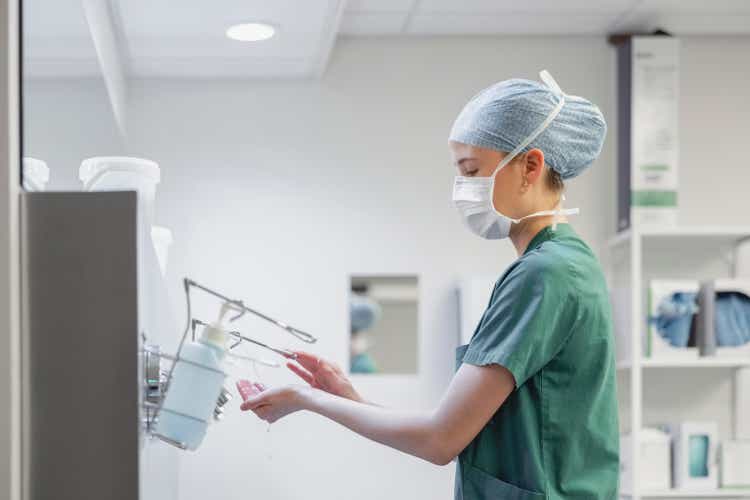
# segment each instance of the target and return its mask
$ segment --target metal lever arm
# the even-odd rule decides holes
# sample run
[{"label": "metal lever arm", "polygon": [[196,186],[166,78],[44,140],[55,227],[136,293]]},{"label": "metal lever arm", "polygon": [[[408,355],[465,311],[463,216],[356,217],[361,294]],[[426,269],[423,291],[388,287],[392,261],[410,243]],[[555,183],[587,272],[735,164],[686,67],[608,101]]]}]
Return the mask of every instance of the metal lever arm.
[{"label": "metal lever arm", "polygon": [[242,316],[246,313],[250,313],[267,321],[286,331],[300,340],[307,343],[315,343],[317,338],[308,333],[293,327],[281,321],[275,319],[245,305],[243,301],[230,298],[214,290],[204,286],[186,277],[184,280],[186,291],[192,286],[223,300],[232,305],[238,309],[238,314],[229,320],[234,321]]}]

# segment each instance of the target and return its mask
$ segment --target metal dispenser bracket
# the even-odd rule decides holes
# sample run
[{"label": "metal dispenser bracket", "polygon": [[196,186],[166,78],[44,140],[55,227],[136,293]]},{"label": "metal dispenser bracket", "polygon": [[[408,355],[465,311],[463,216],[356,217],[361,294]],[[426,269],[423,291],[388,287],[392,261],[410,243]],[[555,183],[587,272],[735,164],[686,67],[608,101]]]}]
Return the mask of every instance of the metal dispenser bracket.
[{"label": "metal dispenser bracket", "polygon": [[[187,306],[187,323],[175,355],[163,353],[157,345],[148,344],[145,335],[143,335],[143,346],[141,350],[143,377],[142,397],[143,417],[143,426],[147,434],[181,449],[187,449],[186,445],[155,432],[156,425],[161,411],[171,411],[163,407],[166,394],[177,362],[187,363],[211,371],[218,371],[214,368],[183,358],[181,355],[188,333],[192,332],[192,339],[195,340],[195,329],[197,325],[203,326],[207,324],[191,315],[190,289],[194,287],[218,298],[237,311],[236,315],[229,319],[231,323],[248,313],[255,315],[273,324],[302,341],[308,343],[315,343],[318,339],[312,335],[246,306],[242,300],[230,298],[214,290],[197,283],[189,278],[184,278],[184,284]],[[235,338],[235,342],[228,348],[228,354],[236,358],[271,366],[280,366],[277,363],[240,355],[230,352],[244,341],[270,351],[282,357],[295,359],[296,355],[292,351],[274,347],[246,336],[237,331],[226,332]],[[230,391],[223,388],[217,399],[216,407],[213,414],[215,420],[220,421],[224,415],[224,407],[233,397]],[[162,370],[162,358],[172,362],[167,371]]]}]

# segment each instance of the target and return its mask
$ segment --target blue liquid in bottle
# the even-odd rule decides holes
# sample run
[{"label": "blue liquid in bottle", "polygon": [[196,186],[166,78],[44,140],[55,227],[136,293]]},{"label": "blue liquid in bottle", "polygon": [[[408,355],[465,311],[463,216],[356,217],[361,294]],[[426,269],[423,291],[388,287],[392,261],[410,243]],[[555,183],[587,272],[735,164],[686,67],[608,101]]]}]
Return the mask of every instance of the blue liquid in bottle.
[{"label": "blue liquid in bottle", "polygon": [[[184,343],[180,356],[181,360],[176,362],[156,428],[157,433],[184,444],[191,450],[196,450],[200,445],[205,435],[226,376],[223,370],[223,362],[226,351],[225,347],[227,334],[217,324],[205,327],[199,341]],[[182,360],[194,362],[202,366],[188,363]]]}]

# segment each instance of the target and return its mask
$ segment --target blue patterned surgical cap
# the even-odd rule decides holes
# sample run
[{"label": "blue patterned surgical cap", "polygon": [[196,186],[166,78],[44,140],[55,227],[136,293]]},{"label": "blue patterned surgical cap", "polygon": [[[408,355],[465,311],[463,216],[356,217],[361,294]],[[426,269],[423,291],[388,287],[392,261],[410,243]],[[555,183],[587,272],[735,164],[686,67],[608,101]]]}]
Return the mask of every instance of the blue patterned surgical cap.
[{"label": "blue patterned surgical cap", "polygon": [[[558,92],[543,83],[521,79],[510,79],[495,84],[481,91],[468,102],[458,116],[450,132],[450,140],[462,143],[509,153],[535,131],[555,108],[561,97]],[[600,155],[606,133],[606,122],[599,108],[584,98],[565,94],[565,102],[561,110],[544,131],[523,148],[523,153],[537,147],[545,154],[545,163],[564,179],[576,177]]]}]

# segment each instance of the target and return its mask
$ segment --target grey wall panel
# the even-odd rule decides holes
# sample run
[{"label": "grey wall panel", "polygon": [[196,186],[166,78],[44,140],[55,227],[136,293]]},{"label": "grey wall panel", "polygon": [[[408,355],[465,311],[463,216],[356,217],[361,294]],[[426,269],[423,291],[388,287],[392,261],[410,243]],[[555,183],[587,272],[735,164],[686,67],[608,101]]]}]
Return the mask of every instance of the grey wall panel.
[{"label": "grey wall panel", "polygon": [[24,293],[23,315],[24,373],[27,378],[24,393],[25,454],[29,470],[29,499],[132,500],[138,498],[138,347],[136,194],[131,192],[113,193],[26,193],[22,195],[22,286]]}]

